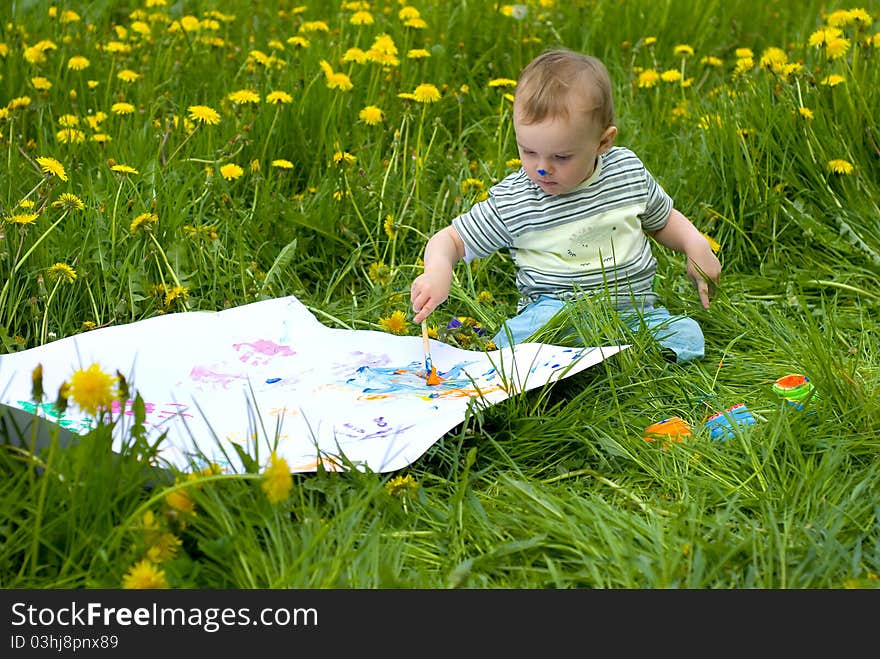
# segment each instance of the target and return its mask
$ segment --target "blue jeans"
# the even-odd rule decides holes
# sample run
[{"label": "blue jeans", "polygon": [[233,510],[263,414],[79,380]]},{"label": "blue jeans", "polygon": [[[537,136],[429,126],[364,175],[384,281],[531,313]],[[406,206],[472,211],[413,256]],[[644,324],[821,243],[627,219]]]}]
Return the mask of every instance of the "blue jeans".
[{"label": "blue jeans", "polygon": [[[674,351],[678,364],[703,358],[705,353],[705,340],[699,324],[694,320],[685,316],[673,316],[663,307],[645,307],[641,314],[635,310],[621,312],[620,317],[630,330],[635,331],[644,323],[662,348]],[[529,304],[517,315],[505,322],[493,339],[498,348],[506,347],[513,343],[522,343],[549,322],[552,317],[564,306],[565,301],[548,296],[541,296],[536,300]]]}]

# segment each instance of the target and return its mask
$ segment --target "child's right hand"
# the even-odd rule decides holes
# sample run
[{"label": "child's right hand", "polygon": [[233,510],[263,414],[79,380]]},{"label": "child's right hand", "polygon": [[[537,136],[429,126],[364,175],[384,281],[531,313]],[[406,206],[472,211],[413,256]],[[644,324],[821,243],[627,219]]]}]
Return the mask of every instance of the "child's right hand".
[{"label": "child's right hand", "polygon": [[427,270],[416,278],[411,285],[411,298],[412,308],[416,313],[412,321],[418,324],[448,298],[451,286],[452,274],[451,268],[446,274],[440,267],[432,270]]},{"label": "child's right hand", "polygon": [[461,238],[454,226],[450,225],[434,234],[427,244],[424,259],[424,273],[415,278],[411,286],[411,297],[412,307],[416,314],[412,320],[416,323],[420,323],[449,297],[454,265],[464,256],[465,248]]}]

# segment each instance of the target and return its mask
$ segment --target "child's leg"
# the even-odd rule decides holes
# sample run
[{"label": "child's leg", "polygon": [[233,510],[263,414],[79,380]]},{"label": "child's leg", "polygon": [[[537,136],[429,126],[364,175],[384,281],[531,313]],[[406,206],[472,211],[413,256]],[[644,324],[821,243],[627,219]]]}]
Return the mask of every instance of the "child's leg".
[{"label": "child's leg", "polygon": [[683,363],[703,358],[705,354],[705,342],[703,333],[698,323],[691,318],[685,316],[671,315],[668,310],[662,307],[656,307],[646,311],[641,315],[635,313],[622,316],[628,327],[635,332],[643,322],[661,346],[670,350],[675,353],[677,363]]},{"label": "child's leg", "polygon": [[547,296],[541,296],[535,301],[526,306],[519,314],[507,320],[493,338],[493,342],[499,349],[514,344],[522,343],[535,332],[548,323],[563,305],[563,301]]}]

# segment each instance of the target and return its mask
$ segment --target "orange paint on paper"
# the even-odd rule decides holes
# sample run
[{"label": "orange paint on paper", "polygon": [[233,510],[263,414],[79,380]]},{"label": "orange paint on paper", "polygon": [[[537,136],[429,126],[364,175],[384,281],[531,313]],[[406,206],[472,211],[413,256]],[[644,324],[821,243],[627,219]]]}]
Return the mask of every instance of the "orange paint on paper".
[{"label": "orange paint on paper", "polygon": [[436,366],[435,368],[432,364],[430,373],[431,374],[427,375],[426,381],[428,385],[436,385],[440,384],[444,379],[437,374]]}]

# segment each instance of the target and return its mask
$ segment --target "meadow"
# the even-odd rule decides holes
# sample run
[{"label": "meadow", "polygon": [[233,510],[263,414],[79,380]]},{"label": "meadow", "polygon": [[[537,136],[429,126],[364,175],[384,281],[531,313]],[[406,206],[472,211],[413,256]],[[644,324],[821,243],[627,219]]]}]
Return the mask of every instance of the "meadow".
[{"label": "meadow", "polygon": [[[195,470],[162,482],[143,467],[153,448],[133,437],[130,451],[110,451],[111,418],[75,446],[31,452],[3,445],[0,455],[0,588],[172,588],[875,589],[880,581],[880,4],[808,0],[531,0],[518,4],[468,0],[270,1],[152,0],[69,2],[13,0],[0,30],[0,356],[100,328],[175,313],[215,311],[293,293],[328,326],[419,336],[408,298],[428,238],[519,166],[510,113],[518,70],[546,47],[562,45],[602,57],[613,77],[619,144],[633,149],[713,246],[724,268],[711,309],[702,309],[680,256],[657,245],[658,292],[667,309],[697,318],[706,333],[707,358],[684,366],[667,362],[646,335],[630,333],[601,305],[578,306],[578,327],[599,344],[625,338],[633,347],[576,376],[485,408],[475,405],[463,422],[403,471],[290,474],[278,460],[235,475]],[[458,266],[449,300],[428,319],[433,336],[472,351],[491,348],[473,326],[494,330],[517,306],[510,257],[501,253]],[[34,398],[72,405],[93,405],[114,374],[70,373],[73,390],[43,392],[35,372]],[[742,403],[755,419],[723,440],[711,438],[706,419]],[[800,407],[777,395],[772,384],[789,373],[807,375],[816,393]],[[674,416],[692,429],[681,441],[644,439],[646,428]],[[470,319],[462,330],[446,327],[455,316]],[[138,382],[113,384],[134,397]],[[564,340],[554,327],[541,340]]]}]

